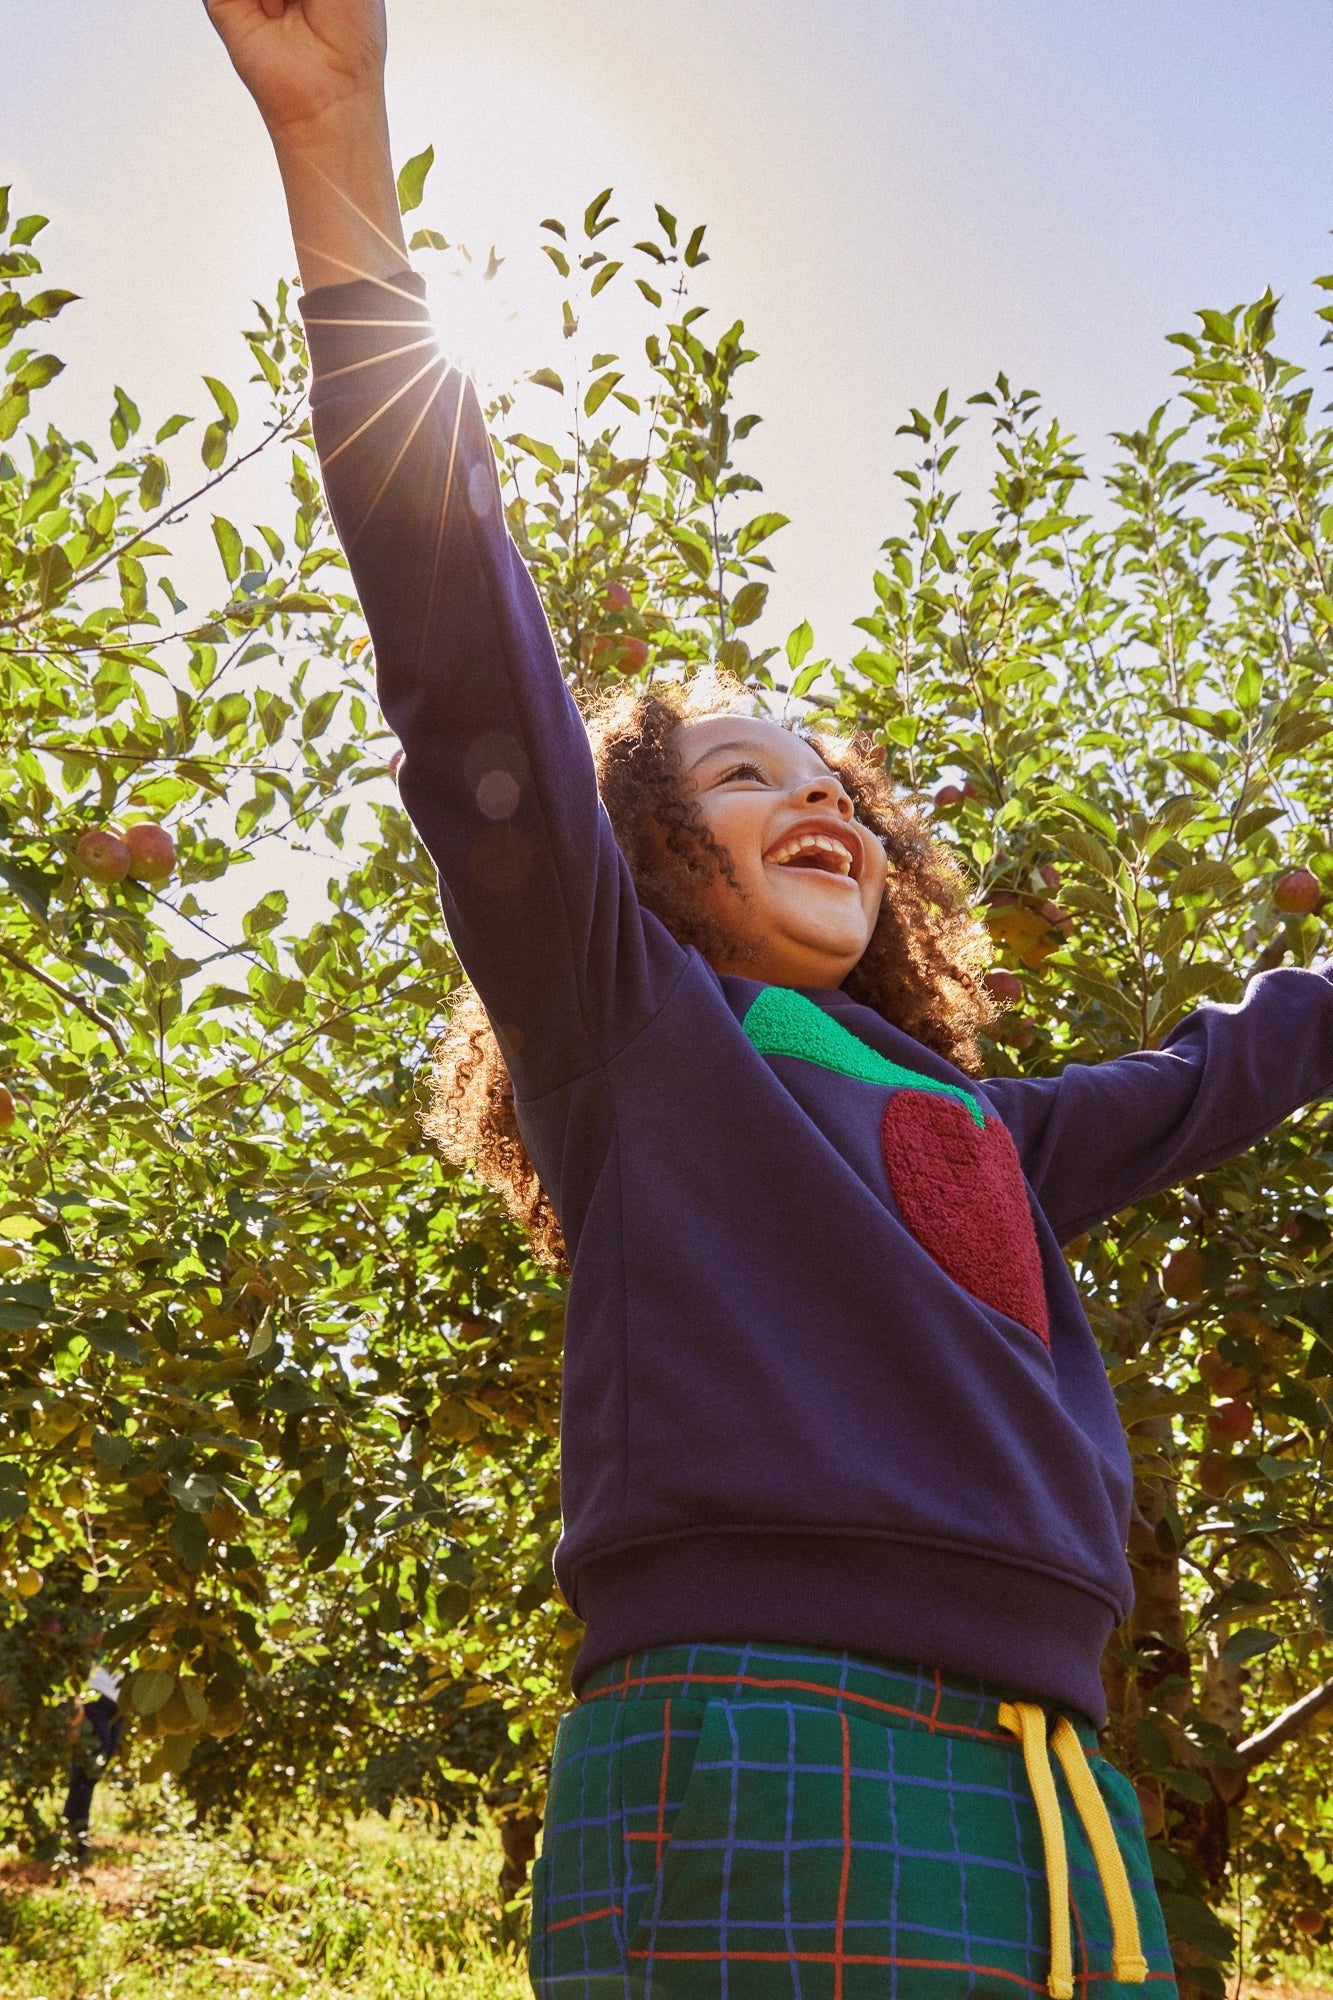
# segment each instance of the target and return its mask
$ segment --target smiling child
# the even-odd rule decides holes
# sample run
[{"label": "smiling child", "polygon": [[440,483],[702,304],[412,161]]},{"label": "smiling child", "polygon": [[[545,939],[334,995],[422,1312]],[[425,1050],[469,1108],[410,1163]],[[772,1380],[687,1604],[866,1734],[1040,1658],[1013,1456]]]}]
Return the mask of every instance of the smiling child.
[{"label": "smiling child", "polygon": [[501,1187],[542,1253],[569,1264],[558,1583],[586,1627],[556,1756],[533,1907],[533,1980],[542,1995],[859,2000],[1174,1986],[1134,1790],[1099,1754],[1102,1650],[1133,1602],[1124,1548],[1132,1489],[1126,1439],[1060,1245],[1128,1204],[1243,1149],[1294,1108],[1333,1089],[1333,991],[1324,976],[1282,969],[1255,981],[1240,1007],[1202,1007],[1157,1050],[1043,1079],[979,1080],[976,1032],[989,1016],[962,883],[863,744],[821,740],[700,687],[627,692],[586,728],[565,687],[536,591],[508,537],[492,448],[472,389],[438,357],[400,232],[384,110],[381,0],[211,0],[209,11],[274,137],[305,283],[315,430],[333,510],[374,640],[380,701],[404,748],[400,795],[439,871],[444,917],[469,981],[438,1060],[434,1131]]}]

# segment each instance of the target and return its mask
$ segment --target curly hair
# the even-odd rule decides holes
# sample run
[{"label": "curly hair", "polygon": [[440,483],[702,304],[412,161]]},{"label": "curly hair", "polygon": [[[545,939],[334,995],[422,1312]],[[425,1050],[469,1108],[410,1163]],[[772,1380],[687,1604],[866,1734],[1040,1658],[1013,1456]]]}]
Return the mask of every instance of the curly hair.
[{"label": "curly hair", "polygon": [[[860,820],[884,845],[889,867],[881,908],[867,948],[842,990],[966,1072],[979,1071],[978,1031],[993,1021],[996,1012],[982,979],[990,945],[971,909],[961,871],[884,774],[882,753],[867,736],[827,738],[798,724],[783,722],[816,750],[845,786]],[[687,788],[674,734],[682,724],[712,715],[755,712],[739,685],[696,682],[617,692],[602,699],[586,718],[601,797],[641,901],[683,945],[694,946],[710,961],[734,955],[734,941],[705,913],[695,892],[701,880],[732,876],[730,857],[712,836]],[[480,997],[465,981],[451,997],[449,1024],[433,1056],[430,1104],[421,1125],[447,1159],[469,1164],[500,1194],[527,1234],[536,1257],[560,1270],[569,1268],[560,1223],[519,1133],[511,1079]]]}]

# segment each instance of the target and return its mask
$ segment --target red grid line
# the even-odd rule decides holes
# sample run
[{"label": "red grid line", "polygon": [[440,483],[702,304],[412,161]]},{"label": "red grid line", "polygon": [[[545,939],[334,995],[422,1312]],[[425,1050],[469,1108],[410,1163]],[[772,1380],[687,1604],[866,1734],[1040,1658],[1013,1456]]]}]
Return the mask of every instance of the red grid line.
[{"label": "red grid line", "polygon": [[590,1912],[554,1921],[546,1926],[546,1934],[601,1918],[611,1916],[619,1916],[623,1914],[621,1906],[607,1906]]},{"label": "red grid line", "polygon": [[919,1721],[935,1730],[1014,1748],[1014,1738],[1008,1732],[943,1721],[908,1706],[890,1703],[840,1687],[794,1678],[766,1679],[756,1676],[690,1674],[630,1675],[627,1662],[624,1679],[581,1695],[580,1700],[588,1703],[609,1696],[664,1685],[680,1688],[686,1686],[750,1687],[767,1691],[798,1691],[815,1693],[854,1703],[880,1713],[896,1715]]},{"label": "red grid line", "polygon": [[843,2000],[845,1924],[852,1851],[851,1830],[851,1755],[848,1719],[844,1712],[840,1717],[842,1741],[842,1854],[835,1931],[835,1977],[834,2000]]},{"label": "red grid line", "polygon": [[669,1761],[671,1737],[671,1697],[665,1702],[659,1787],[655,1851],[656,1864],[660,1870],[665,1839],[665,1820]]}]

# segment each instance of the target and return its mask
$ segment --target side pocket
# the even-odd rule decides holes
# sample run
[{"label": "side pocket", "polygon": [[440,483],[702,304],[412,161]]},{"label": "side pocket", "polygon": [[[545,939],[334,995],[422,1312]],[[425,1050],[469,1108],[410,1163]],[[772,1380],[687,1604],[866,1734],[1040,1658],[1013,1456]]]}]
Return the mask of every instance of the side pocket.
[{"label": "side pocket", "polygon": [[[620,1762],[621,1813],[625,1861],[622,1901],[626,1956],[632,1991],[638,1991],[647,1964],[660,1953],[662,1937],[672,1927],[682,1869],[692,1876],[719,1873],[728,1838],[733,1756],[732,1712],[724,1701],[677,1700],[625,1704],[621,1712],[624,1724]],[[655,1727],[647,1728],[646,1710],[656,1711]]]}]

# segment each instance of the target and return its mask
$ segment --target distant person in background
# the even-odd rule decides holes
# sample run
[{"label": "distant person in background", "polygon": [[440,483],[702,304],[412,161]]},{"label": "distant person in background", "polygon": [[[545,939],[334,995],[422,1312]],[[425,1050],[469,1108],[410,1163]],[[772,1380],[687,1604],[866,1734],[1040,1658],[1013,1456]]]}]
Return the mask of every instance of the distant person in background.
[{"label": "distant person in background", "polygon": [[[83,1699],[76,1706],[70,1729],[77,1737],[71,1761],[69,1785],[64,1807],[64,1817],[75,1856],[85,1861],[90,1853],[89,1822],[95,1786],[119,1745],[123,1731],[123,1719],[118,1712],[118,1700],[122,1677],[99,1665],[92,1669]],[[87,1740],[90,1728],[96,1748]]]}]

